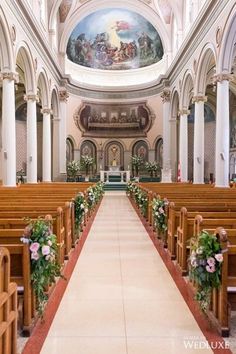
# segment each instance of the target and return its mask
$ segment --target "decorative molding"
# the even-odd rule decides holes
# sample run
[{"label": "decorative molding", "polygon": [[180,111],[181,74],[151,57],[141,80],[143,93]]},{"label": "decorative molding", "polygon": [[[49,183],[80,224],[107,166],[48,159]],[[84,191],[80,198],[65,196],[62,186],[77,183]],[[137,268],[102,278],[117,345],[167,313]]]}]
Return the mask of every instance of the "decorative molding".
[{"label": "decorative molding", "polygon": [[67,102],[69,95],[68,91],[66,90],[63,90],[59,91],[59,99],[60,101]]},{"label": "decorative molding", "polygon": [[170,102],[171,96],[171,91],[168,89],[164,89],[160,96],[161,96],[162,101],[163,103]]},{"label": "decorative molding", "polygon": [[17,83],[19,83],[19,74],[15,72],[4,72],[0,73],[0,78],[1,82],[3,80],[7,80],[11,81],[13,80]]},{"label": "decorative molding", "polygon": [[39,96],[35,94],[31,94],[27,95],[24,95],[24,101],[30,101],[28,100],[39,102]]},{"label": "decorative molding", "polygon": [[190,110],[186,109],[181,109],[183,110],[179,110],[178,114],[179,116],[188,115],[190,114]]},{"label": "decorative molding", "polygon": [[192,99],[192,103],[195,103],[198,102],[196,103],[201,102],[207,102],[207,96],[194,96]]},{"label": "decorative molding", "polygon": [[15,43],[16,39],[16,30],[15,25],[12,25],[11,30],[11,36],[13,44]]},{"label": "decorative molding", "polygon": [[233,74],[227,73],[222,73],[218,74],[214,76],[213,77],[213,84],[218,82],[227,81],[233,81],[235,77],[234,76]]},{"label": "decorative molding", "polygon": [[219,47],[221,43],[222,39],[222,31],[221,27],[218,27],[216,31],[216,41],[217,47]]},{"label": "decorative molding", "polygon": [[49,108],[43,108],[43,110],[42,108],[40,112],[43,114],[48,114],[46,115],[50,114],[49,115],[53,114],[53,111]]}]

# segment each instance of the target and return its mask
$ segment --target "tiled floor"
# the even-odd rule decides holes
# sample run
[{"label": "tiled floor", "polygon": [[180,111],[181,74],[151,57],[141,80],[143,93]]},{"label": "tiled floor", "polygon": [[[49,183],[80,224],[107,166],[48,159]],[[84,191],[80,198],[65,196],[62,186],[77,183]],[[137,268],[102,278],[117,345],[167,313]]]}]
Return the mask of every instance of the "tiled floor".
[{"label": "tiled floor", "polygon": [[204,347],[205,339],[197,324],[179,292],[131,205],[129,201],[123,192],[107,192],[104,198],[66,291],[41,352],[43,354],[167,354],[211,353],[210,349],[196,349],[196,345],[200,344]]}]

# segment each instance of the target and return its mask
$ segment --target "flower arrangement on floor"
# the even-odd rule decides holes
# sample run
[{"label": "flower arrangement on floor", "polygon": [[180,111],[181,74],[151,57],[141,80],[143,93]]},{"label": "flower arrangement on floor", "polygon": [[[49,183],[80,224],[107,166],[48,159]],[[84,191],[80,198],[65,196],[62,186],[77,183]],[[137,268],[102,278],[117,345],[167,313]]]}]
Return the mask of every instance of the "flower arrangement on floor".
[{"label": "flower arrangement on floor", "polygon": [[200,304],[200,306],[203,311],[207,311],[210,305],[212,289],[220,287],[221,283],[221,272],[223,257],[221,250],[220,244],[216,236],[208,233],[207,231],[203,230],[199,236],[195,239],[191,239],[191,252],[189,260],[189,275],[190,279],[194,281],[197,285],[197,292],[195,298]]},{"label": "flower arrangement on floor", "polygon": [[77,231],[80,231],[81,226],[84,216],[88,211],[88,207],[86,199],[83,192],[79,192],[76,197],[75,200],[75,227]]},{"label": "flower arrangement on floor", "polygon": [[68,162],[67,165],[67,173],[68,177],[71,177],[74,181],[75,179],[77,174],[80,168],[80,165],[78,161],[73,160],[73,161]]},{"label": "flower arrangement on floor", "polygon": [[166,231],[167,229],[167,219],[166,208],[169,203],[167,199],[165,197],[163,200],[158,198],[154,198],[152,202],[152,209],[153,213],[154,225],[159,232],[162,233]]},{"label": "flower arrangement on floor", "polygon": [[143,160],[141,156],[135,155],[133,156],[131,156],[131,162],[132,168],[134,171],[136,177],[138,177],[139,173],[139,170],[143,163]]},{"label": "flower arrangement on floor", "polygon": [[81,167],[84,168],[86,177],[88,177],[89,173],[89,171],[90,167],[94,165],[94,158],[90,156],[86,155],[82,155],[81,158]]},{"label": "flower arrangement on floor", "polygon": [[161,172],[161,168],[159,164],[155,161],[153,162],[146,162],[145,164],[145,168],[148,172],[149,173],[151,178],[152,178],[155,172],[156,175]]},{"label": "flower arrangement on floor", "polygon": [[57,251],[57,241],[56,236],[52,232],[51,215],[45,217],[45,219],[30,220],[28,225],[25,229],[21,241],[30,245],[29,246],[31,263],[31,277],[33,288],[36,298],[36,308],[41,318],[42,317],[44,308],[48,299],[48,295],[46,293],[47,288],[52,284],[56,282],[56,277],[61,276],[60,270],[60,266],[56,259]]}]

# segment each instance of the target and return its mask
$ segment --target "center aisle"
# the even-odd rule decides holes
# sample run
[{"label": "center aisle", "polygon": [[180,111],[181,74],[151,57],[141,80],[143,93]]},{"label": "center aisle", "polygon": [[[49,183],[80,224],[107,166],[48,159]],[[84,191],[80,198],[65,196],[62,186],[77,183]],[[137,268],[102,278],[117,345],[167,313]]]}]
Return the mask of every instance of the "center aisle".
[{"label": "center aisle", "polygon": [[[186,349],[191,347],[193,341],[206,341],[202,333],[150,239],[146,231],[124,192],[109,192],[105,195],[72,276],[51,327],[41,352],[43,354],[168,354],[183,354],[196,353],[196,349]],[[210,349],[201,349],[201,354],[212,353]]]}]

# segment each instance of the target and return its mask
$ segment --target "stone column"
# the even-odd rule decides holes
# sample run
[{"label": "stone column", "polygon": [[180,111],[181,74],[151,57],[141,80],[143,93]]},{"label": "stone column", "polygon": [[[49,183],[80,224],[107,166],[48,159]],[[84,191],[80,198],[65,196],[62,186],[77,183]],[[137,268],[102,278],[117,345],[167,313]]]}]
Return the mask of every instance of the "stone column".
[{"label": "stone column", "polygon": [[204,104],[207,100],[207,97],[203,96],[196,96],[192,98],[195,105],[195,109],[194,132],[194,158],[193,163],[194,167],[193,176],[193,181],[195,184],[199,184],[204,183]]},{"label": "stone column", "polygon": [[170,123],[170,90],[166,89],[162,92],[161,96],[163,104],[163,161],[162,178],[162,182],[171,182],[171,178],[170,157],[170,153],[171,149],[170,144],[171,144],[170,137],[171,134],[170,129],[171,128]]},{"label": "stone column", "polygon": [[38,96],[34,94],[30,95],[26,95],[25,94],[24,99],[27,103],[27,182],[30,183],[37,183],[37,121],[36,104],[38,101]]},{"label": "stone column", "polygon": [[43,182],[51,182],[51,113],[52,113],[50,108],[45,108],[40,111],[43,115],[43,144],[42,148],[43,154]]},{"label": "stone column", "polygon": [[15,89],[14,84],[18,79],[18,74],[11,72],[5,72],[1,74],[2,86],[2,148],[3,154],[2,158],[3,180],[3,185],[8,186],[16,186],[16,134],[15,111]]},{"label": "stone column", "polygon": [[229,187],[229,124],[229,80],[231,79],[231,75],[225,74],[219,74],[214,77],[215,82],[217,82],[217,98],[216,121],[216,134],[215,165],[215,185],[219,187]]},{"label": "stone column", "polygon": [[53,128],[52,126],[53,132],[53,145],[52,149],[53,153],[53,174],[52,178],[54,181],[58,181],[60,179],[59,176],[59,135],[60,119],[56,116],[54,116],[53,119]]},{"label": "stone column", "polygon": [[67,91],[65,90],[61,90],[60,92],[59,90],[60,108],[60,117],[59,138],[59,156],[60,154],[59,170],[60,174],[66,174],[66,147],[67,129],[66,125],[67,111],[67,100],[69,96]]},{"label": "stone column", "polygon": [[180,170],[180,174],[181,182],[185,182],[188,181],[188,116],[190,112],[190,111],[186,109],[181,111],[180,112],[180,118],[179,139],[179,154]]}]

